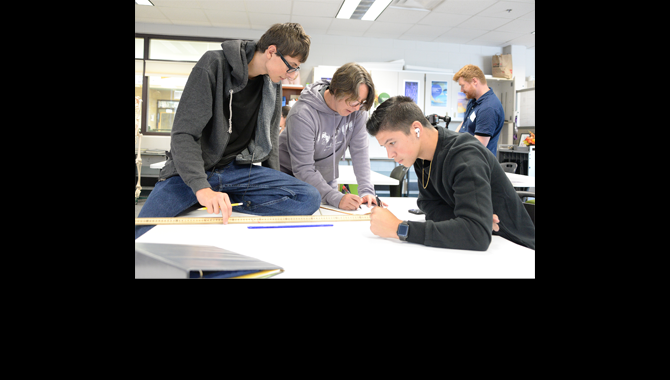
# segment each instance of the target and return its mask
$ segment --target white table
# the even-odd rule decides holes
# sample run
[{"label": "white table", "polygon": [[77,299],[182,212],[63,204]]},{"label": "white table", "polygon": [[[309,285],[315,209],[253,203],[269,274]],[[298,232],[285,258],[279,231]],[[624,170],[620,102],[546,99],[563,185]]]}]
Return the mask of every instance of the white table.
[{"label": "white table", "polygon": [[[353,166],[345,165],[339,165],[339,173],[338,184],[358,184],[353,170]],[[384,175],[371,170],[370,173],[370,178],[372,185],[399,185],[399,180]]]},{"label": "white table", "polygon": [[[391,239],[380,238],[371,233],[369,221],[353,222],[331,222],[333,227],[270,229],[249,229],[244,224],[216,225],[162,225],[154,227],[135,242],[210,245],[224,248],[280,266],[286,271],[273,279],[304,278],[535,278],[535,251],[516,244],[499,236],[493,236],[488,250],[484,252],[438,248]],[[407,210],[416,207],[416,198],[381,197],[396,216],[404,220],[425,220],[423,215],[410,214]],[[212,217],[207,212],[195,210],[179,216],[192,216]],[[321,210],[323,214],[342,215],[335,212]],[[233,212],[233,216],[243,216],[247,214]]]},{"label": "white table", "polygon": [[162,162],[157,162],[153,164],[150,165],[150,168],[155,169],[162,169],[164,166],[166,162],[167,161],[160,161]]},{"label": "white table", "polygon": [[[521,175],[513,173],[505,173],[515,187],[535,187],[535,177],[530,177],[525,175]],[[349,166],[339,165],[339,174],[338,183],[345,184],[357,184],[353,170],[353,166]],[[371,181],[373,185],[398,185],[400,181],[373,171],[371,171]],[[413,168],[409,168],[409,170],[414,170]]]},{"label": "white table", "polygon": [[512,183],[514,188],[515,187],[535,187],[535,177],[531,177],[529,176],[512,173],[507,173],[508,172],[505,173]]}]

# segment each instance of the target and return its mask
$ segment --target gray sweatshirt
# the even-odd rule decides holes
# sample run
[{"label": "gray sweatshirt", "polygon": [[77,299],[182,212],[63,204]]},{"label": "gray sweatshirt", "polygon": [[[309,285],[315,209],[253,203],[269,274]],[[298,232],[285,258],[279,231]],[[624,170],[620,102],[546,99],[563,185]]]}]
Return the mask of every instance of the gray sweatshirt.
[{"label": "gray sweatshirt", "polygon": [[344,117],[329,108],[320,92],[324,86],[329,85],[330,81],[318,81],[304,88],[297,103],[292,107],[286,119],[286,129],[279,137],[279,162],[281,171],[292,175],[318,189],[324,203],[337,207],[343,195],[337,191],[337,179],[339,175],[338,163],[348,147],[352,158],[354,173],[357,179],[359,196],[374,195],[374,188],[370,181],[369,138],[365,127],[367,112],[360,109]]},{"label": "gray sweatshirt", "polygon": [[[159,182],[178,174],[194,193],[201,189],[210,187],[205,171],[214,167],[221,159],[230,138],[231,131],[228,119],[224,118],[224,107],[229,108],[232,96],[246,86],[248,79],[248,62],[252,60],[256,45],[256,41],[228,40],[221,44],[222,50],[207,51],[192,69],[180,100],[171,134],[170,150],[167,154],[168,160],[159,175]],[[235,159],[239,163],[262,162],[263,166],[279,170],[277,143],[281,110],[281,85],[272,83],[268,75],[264,75],[263,91],[255,136],[249,144]]]}]

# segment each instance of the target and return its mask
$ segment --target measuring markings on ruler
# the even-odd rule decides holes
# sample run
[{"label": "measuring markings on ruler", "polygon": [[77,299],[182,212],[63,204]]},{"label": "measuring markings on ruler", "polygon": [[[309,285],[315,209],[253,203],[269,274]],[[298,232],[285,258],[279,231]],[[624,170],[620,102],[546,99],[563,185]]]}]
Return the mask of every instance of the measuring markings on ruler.
[{"label": "measuring markings on ruler", "polygon": [[[261,216],[239,217],[230,217],[227,224],[243,224],[266,223],[281,223],[304,222],[349,221],[370,221],[370,215],[313,215],[309,216]],[[135,225],[171,225],[194,224],[222,224],[222,217],[163,217],[161,218],[135,218]]]}]

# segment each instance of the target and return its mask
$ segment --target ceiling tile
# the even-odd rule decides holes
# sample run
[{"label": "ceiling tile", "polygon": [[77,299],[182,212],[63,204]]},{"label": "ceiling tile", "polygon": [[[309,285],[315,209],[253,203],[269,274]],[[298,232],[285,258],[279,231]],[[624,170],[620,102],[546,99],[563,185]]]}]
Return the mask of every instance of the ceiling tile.
[{"label": "ceiling tile", "polygon": [[163,19],[169,22],[165,16],[157,7],[143,6],[139,5],[135,5],[135,18],[139,18]]},{"label": "ceiling tile", "polygon": [[[153,0],[155,7],[135,6],[135,22],[140,23],[149,23],[171,25],[178,24],[182,25],[209,26],[240,29],[240,36],[267,30],[272,24],[284,22],[299,22],[308,33],[325,37],[351,36],[392,39],[399,43],[408,43],[412,41],[433,41],[457,44],[475,44],[497,48],[503,43],[513,43],[530,47],[535,45],[534,36],[529,37],[529,32],[535,29],[535,0],[442,0],[432,11],[401,8],[391,5],[375,21],[349,20],[334,19],[344,0]],[[426,0],[408,0],[405,4],[435,4]]]},{"label": "ceiling tile", "polygon": [[203,9],[206,15],[213,26],[224,27],[229,27],[250,28],[251,25],[248,18],[246,11],[227,11],[219,10]]},{"label": "ceiling tile", "polygon": [[526,48],[531,48],[535,46],[535,35],[533,34],[524,34],[519,37],[513,39],[509,41],[510,46],[511,45],[522,45],[528,47]]},{"label": "ceiling tile", "polygon": [[429,25],[446,26],[453,27],[458,25],[462,23],[472,17],[471,15],[453,14],[432,12],[419,21],[418,24],[423,25]]},{"label": "ceiling tile", "polygon": [[447,0],[432,10],[435,12],[443,12],[447,13],[458,14],[475,15],[491,6],[498,1],[492,0],[465,0],[457,1]]},{"label": "ceiling tile", "polygon": [[445,32],[451,28],[447,27],[424,25],[414,25],[404,33],[400,37],[400,39],[407,40],[428,41],[432,41],[437,37]]},{"label": "ceiling tile", "polygon": [[276,14],[260,13],[256,13],[248,12],[249,20],[253,29],[267,29],[271,26],[276,23],[283,23],[290,22],[290,14]]},{"label": "ceiling tile", "polygon": [[343,0],[336,0],[334,1],[325,2],[303,1],[293,1],[292,15],[296,15],[318,17],[327,17],[334,18],[339,10]]},{"label": "ceiling tile", "polygon": [[201,8],[199,2],[190,0],[151,0],[155,7],[171,7],[192,8]]},{"label": "ceiling tile", "polygon": [[373,21],[356,20],[348,19],[333,19],[330,26],[329,31],[354,31],[365,32],[373,23]]},{"label": "ceiling tile", "polygon": [[286,15],[290,14],[292,5],[292,0],[274,0],[270,1],[264,0],[245,0],[246,7],[248,12],[254,12],[261,13],[282,15]]},{"label": "ceiling tile", "polygon": [[467,43],[470,44],[483,45],[492,46],[499,46],[511,40],[521,36],[523,34],[504,32],[492,31],[475,38]]},{"label": "ceiling tile", "polygon": [[375,21],[365,33],[364,36],[367,37],[384,38],[395,39],[399,37],[410,28],[412,27],[412,24],[385,23],[383,22]]},{"label": "ceiling tile", "polygon": [[[484,16],[506,18],[516,19],[530,12],[535,10],[535,3],[529,3],[509,1],[499,1],[497,2],[481,12],[477,15]],[[512,12],[507,12],[506,9],[512,9]]]},{"label": "ceiling tile", "polygon": [[484,34],[489,32],[486,30],[463,29],[459,28],[452,28],[447,31],[434,39],[434,42],[464,43],[474,39]]},{"label": "ceiling tile", "polygon": [[459,28],[468,29],[493,30],[497,28],[510,22],[510,19],[500,18],[485,17],[476,15],[472,17],[464,22],[458,25]]},{"label": "ceiling tile", "polygon": [[234,0],[200,0],[199,2],[202,8],[206,10],[213,10],[236,11],[246,11],[244,1]]},{"label": "ceiling tile", "polygon": [[525,33],[529,33],[535,30],[535,19],[525,19],[519,18],[501,26],[495,29],[497,31],[512,32]]},{"label": "ceiling tile", "polygon": [[530,19],[535,20],[535,11],[532,11],[518,18],[521,19]]},{"label": "ceiling tile", "polygon": [[198,22],[204,22],[209,23],[209,21],[202,9],[184,8],[164,7],[159,8],[163,14],[171,21],[175,23],[178,22],[185,22],[189,21]]},{"label": "ceiling tile", "polygon": [[332,21],[332,18],[322,17],[314,17],[298,15],[291,15],[291,22],[295,22],[300,24],[308,35],[317,34],[326,34],[327,31]]},{"label": "ceiling tile", "polygon": [[348,19],[333,19],[329,28],[327,34],[332,35],[355,36],[363,36],[366,31],[373,23],[373,21],[354,20]]},{"label": "ceiling tile", "polygon": [[138,23],[145,23],[164,24],[172,24],[167,18],[159,19],[149,18],[135,17],[135,22]]},{"label": "ceiling tile", "polygon": [[428,15],[429,11],[417,10],[400,9],[388,7],[375,21],[385,22],[402,23],[407,23],[414,24],[416,23]]}]

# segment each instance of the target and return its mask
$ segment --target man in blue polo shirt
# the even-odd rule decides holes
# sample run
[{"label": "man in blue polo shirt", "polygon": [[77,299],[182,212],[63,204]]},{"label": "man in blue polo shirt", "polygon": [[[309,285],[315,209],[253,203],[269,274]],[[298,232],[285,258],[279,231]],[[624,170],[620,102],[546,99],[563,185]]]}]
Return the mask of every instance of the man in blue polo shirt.
[{"label": "man in blue polo shirt", "polygon": [[500,101],[487,84],[484,74],[480,68],[474,65],[467,65],[462,68],[453,76],[453,80],[458,82],[461,87],[461,92],[466,93],[466,99],[470,99],[467,106],[463,121],[456,131],[461,133],[466,132],[474,136],[495,155],[497,151],[497,143],[504,121],[504,111]]}]

